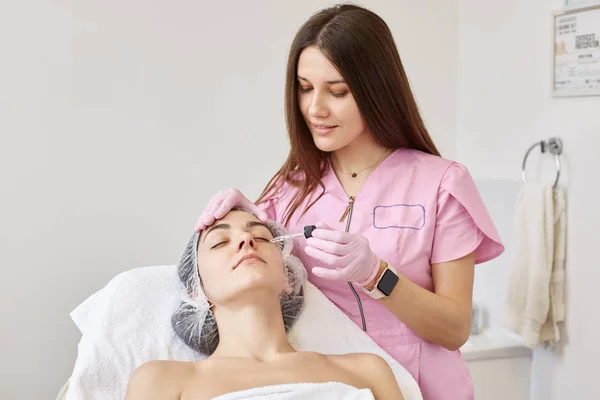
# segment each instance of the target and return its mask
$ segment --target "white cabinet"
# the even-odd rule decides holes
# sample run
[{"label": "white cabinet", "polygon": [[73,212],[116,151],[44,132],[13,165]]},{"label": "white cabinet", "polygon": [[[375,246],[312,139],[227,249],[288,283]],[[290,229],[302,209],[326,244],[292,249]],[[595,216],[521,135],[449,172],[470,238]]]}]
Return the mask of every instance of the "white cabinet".
[{"label": "white cabinet", "polygon": [[512,336],[503,333],[493,334],[487,333],[480,336],[473,336],[461,350],[471,372],[474,384],[475,400],[529,400],[530,395],[531,361],[532,351],[521,344],[519,340]]},{"label": "white cabinet", "polygon": [[472,375],[476,400],[528,400],[530,391],[530,369],[531,361],[530,357],[513,357],[511,358],[473,360],[467,362]]}]

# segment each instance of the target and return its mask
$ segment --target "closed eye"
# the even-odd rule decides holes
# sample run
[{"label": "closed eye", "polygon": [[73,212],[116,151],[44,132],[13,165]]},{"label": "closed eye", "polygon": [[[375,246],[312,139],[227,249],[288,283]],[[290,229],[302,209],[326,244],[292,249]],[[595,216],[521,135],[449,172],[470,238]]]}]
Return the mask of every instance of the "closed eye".
[{"label": "closed eye", "polygon": [[331,93],[334,97],[338,97],[338,98],[346,96],[346,94],[349,92],[345,91],[343,92],[331,92]]},{"label": "closed eye", "polygon": [[211,249],[214,249],[228,243],[228,241],[222,241],[211,247]]},{"label": "closed eye", "polygon": [[[215,249],[220,247],[228,243],[229,241],[230,240],[226,240],[218,243],[211,247],[211,249]],[[264,242],[271,242],[271,240],[267,238],[261,237],[255,237],[256,240],[260,240]]]}]

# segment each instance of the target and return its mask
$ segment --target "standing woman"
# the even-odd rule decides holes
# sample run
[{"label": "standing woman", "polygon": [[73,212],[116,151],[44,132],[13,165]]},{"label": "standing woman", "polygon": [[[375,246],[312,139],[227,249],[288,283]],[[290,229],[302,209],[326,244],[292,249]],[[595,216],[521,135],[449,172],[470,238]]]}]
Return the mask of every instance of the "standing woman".
[{"label": "standing woman", "polygon": [[[459,349],[470,336],[474,266],[499,256],[505,249],[469,173],[464,166],[441,157],[423,123],[391,33],[385,22],[374,13],[355,5],[338,5],[313,15],[297,32],[288,59],[285,98],[286,117],[291,147],[288,159],[268,184],[257,202],[256,214],[260,219],[272,218],[281,222],[292,232],[301,232],[305,225],[318,225],[311,239],[296,239],[296,254],[307,267],[310,281],[315,285],[377,343],[407,369],[419,383],[425,399],[457,400],[474,398],[471,376]],[[196,226],[198,231],[223,216],[235,205],[253,206],[238,190],[230,189],[214,196]]]}]

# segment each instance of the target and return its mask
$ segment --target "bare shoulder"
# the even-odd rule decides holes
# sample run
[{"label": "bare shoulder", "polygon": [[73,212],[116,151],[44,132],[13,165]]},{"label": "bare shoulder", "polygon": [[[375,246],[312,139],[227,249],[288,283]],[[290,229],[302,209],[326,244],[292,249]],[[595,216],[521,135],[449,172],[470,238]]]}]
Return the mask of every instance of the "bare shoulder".
[{"label": "bare shoulder", "polygon": [[372,391],[378,400],[397,399],[403,399],[402,394],[392,370],[388,363],[385,359],[378,355],[370,353],[354,353],[350,354],[328,356],[331,362],[335,364],[340,368],[359,376]]},{"label": "bare shoulder", "polygon": [[195,369],[193,363],[157,360],[148,362],[135,369],[130,378],[125,399],[126,400],[178,399],[180,398],[181,389],[188,378],[194,374]]},{"label": "bare shoulder", "polygon": [[328,359],[333,363],[344,369],[350,369],[353,371],[358,371],[362,374],[368,371],[383,371],[390,368],[387,362],[383,358],[378,355],[370,353],[349,353],[351,354],[333,355],[327,355]]}]

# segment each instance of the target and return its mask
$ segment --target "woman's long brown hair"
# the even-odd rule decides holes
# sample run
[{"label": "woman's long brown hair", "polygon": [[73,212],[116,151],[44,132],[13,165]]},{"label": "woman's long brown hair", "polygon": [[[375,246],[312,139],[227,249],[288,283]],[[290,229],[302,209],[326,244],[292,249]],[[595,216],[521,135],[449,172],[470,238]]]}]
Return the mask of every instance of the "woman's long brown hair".
[{"label": "woman's long brown hair", "polygon": [[[286,226],[305,198],[315,195],[317,187],[324,189],[321,180],[325,171],[329,154],[318,149],[299,108],[297,70],[300,54],[306,47],[313,46],[320,50],[339,71],[356,101],[366,125],[379,145],[389,149],[410,148],[433,154],[439,155],[421,117],[392,35],[386,23],[375,13],[356,5],[344,4],[325,9],[313,15],[298,31],[294,39],[288,56],[285,92],[285,107],[286,121],[291,148],[287,160],[266,186],[256,203],[260,204],[267,200],[279,190],[285,182],[298,189],[284,213],[282,220]],[[307,210],[321,197],[312,198]]]}]

